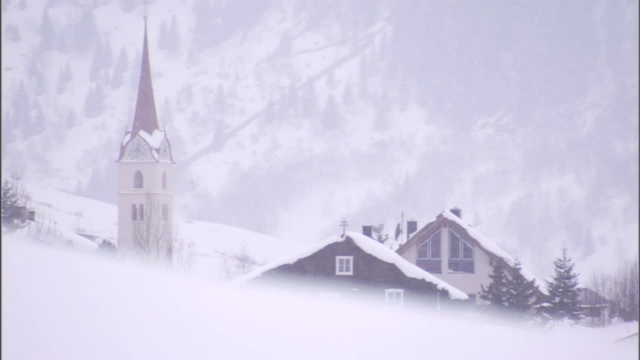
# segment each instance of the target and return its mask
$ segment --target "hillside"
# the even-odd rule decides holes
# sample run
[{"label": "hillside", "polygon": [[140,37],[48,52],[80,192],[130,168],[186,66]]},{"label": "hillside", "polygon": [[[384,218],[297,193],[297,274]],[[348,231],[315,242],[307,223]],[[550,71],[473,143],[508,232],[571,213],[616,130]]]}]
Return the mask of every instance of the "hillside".
[{"label": "hillside", "polygon": [[[543,278],[551,274],[551,261],[566,245],[585,277],[601,268],[608,269],[638,254],[638,1],[596,0],[540,3],[524,1],[457,4],[433,1],[330,0],[309,2],[292,0],[175,1],[159,0],[148,5],[151,67],[159,117],[173,146],[178,186],[176,197],[178,216],[241,228],[295,241],[315,241],[339,231],[338,222],[345,217],[356,231],[366,224],[384,224],[391,237],[402,212],[422,224],[453,205],[462,208],[464,218]],[[115,204],[118,147],[125,130],[132,123],[144,26],[142,4],[123,0],[2,1],[2,172],[45,187]]]},{"label": "hillside", "polygon": [[[177,236],[182,246],[179,250],[177,269],[192,278],[197,278],[214,283],[227,281],[252,269],[289,255],[302,245],[293,241],[281,239],[230,226],[181,218],[176,220]],[[117,244],[117,206],[54,190],[45,189],[27,184],[25,191],[30,199],[26,206],[36,211],[36,222],[20,232],[20,236],[39,240],[57,247],[66,247],[91,253],[97,251],[100,243],[105,240]]]}]

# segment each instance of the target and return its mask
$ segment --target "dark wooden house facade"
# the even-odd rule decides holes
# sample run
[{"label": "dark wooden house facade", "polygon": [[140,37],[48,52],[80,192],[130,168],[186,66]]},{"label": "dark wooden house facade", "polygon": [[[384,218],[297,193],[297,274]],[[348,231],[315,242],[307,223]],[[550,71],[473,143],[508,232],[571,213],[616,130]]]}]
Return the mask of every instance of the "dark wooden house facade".
[{"label": "dark wooden house facade", "polygon": [[309,291],[314,294],[345,298],[355,298],[366,297],[392,305],[423,305],[436,307],[445,306],[453,300],[464,300],[468,299],[464,293],[405,260],[389,248],[361,234],[348,232],[346,235],[333,237],[294,258],[268,265],[244,276],[237,282],[270,283],[276,281],[294,284],[296,289],[303,291]]}]

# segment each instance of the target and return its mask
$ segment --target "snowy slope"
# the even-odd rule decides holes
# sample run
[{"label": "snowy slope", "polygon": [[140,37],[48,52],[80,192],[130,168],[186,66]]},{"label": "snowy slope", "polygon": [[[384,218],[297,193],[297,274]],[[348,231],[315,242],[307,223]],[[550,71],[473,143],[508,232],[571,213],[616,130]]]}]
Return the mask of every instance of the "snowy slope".
[{"label": "snowy slope", "polygon": [[[300,245],[293,241],[281,239],[226,225],[180,218],[177,221],[177,234],[184,247],[184,251],[188,264],[184,264],[184,271],[192,276],[215,282],[224,281],[248,271],[255,266],[263,265],[296,250]],[[117,237],[117,207],[106,203],[28,184],[26,191],[30,199],[27,206],[36,211],[36,222],[20,232],[24,235],[43,239],[54,244],[64,245],[69,241],[78,249],[94,251],[104,239],[114,242]],[[237,257],[243,255],[254,261],[244,269],[240,269]],[[95,237],[94,242],[77,234],[83,234]]]},{"label": "snowy slope", "polygon": [[365,303],[336,302],[272,293],[223,288],[156,269],[115,262],[106,258],[29,244],[12,237],[2,238],[2,285],[3,359],[174,359],[178,358],[199,359],[223,358],[228,359],[387,359],[391,358],[422,359],[427,338],[430,357],[453,359],[484,358],[505,359],[636,359],[638,350],[637,340],[613,342],[638,330],[637,323],[594,329],[561,324],[551,329],[522,328],[512,324],[467,317],[460,314],[398,312]]}]

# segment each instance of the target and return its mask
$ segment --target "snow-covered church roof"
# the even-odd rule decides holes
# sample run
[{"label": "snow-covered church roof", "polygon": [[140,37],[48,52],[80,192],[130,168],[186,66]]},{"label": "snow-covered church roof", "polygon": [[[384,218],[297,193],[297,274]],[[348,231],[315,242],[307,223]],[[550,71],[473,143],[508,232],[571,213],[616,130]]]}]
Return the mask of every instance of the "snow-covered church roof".
[{"label": "snow-covered church roof", "polygon": [[382,244],[362,234],[354,232],[347,232],[345,236],[337,235],[315,244],[293,256],[271,263],[248,273],[230,282],[231,285],[239,285],[244,283],[280,266],[294,263],[313,254],[330,245],[350,239],[364,252],[382,261],[395,265],[405,276],[435,284],[438,289],[447,291],[451,299],[460,300],[465,300],[469,298],[465,293],[404,259],[398,254]]}]

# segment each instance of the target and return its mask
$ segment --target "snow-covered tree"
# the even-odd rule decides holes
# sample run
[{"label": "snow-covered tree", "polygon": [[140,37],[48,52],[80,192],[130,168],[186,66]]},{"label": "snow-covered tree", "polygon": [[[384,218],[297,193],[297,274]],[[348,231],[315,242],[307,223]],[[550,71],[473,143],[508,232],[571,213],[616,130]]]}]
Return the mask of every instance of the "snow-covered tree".
[{"label": "snow-covered tree", "polygon": [[509,295],[508,285],[509,279],[507,275],[502,261],[494,260],[492,266],[492,272],[488,275],[491,281],[486,288],[482,284],[481,287],[480,298],[488,302],[491,309],[506,309],[508,305]]},{"label": "snow-covered tree", "polygon": [[113,90],[120,88],[124,83],[124,75],[129,67],[128,62],[128,58],[126,50],[123,46],[119,53],[113,72],[111,87]]},{"label": "snow-covered tree", "polygon": [[507,297],[507,309],[515,313],[519,313],[526,314],[531,310],[534,304],[536,287],[535,288],[534,280],[527,280],[522,274],[522,268],[520,263],[517,259],[513,266],[513,272],[507,283],[508,292]]},{"label": "snow-covered tree", "polygon": [[90,89],[85,97],[84,112],[85,117],[91,118],[95,117],[99,115],[103,112],[105,106],[104,97],[101,84],[98,82],[94,89]]},{"label": "snow-covered tree", "polygon": [[1,197],[0,196],[1,204],[1,217],[3,232],[6,228],[7,231],[15,231],[26,226],[27,223],[24,215],[26,210],[19,190],[19,186],[16,181],[7,179],[2,182]]},{"label": "snow-covered tree", "polygon": [[55,33],[50,16],[49,15],[47,9],[45,9],[42,17],[40,29],[41,45],[43,50],[52,50],[56,42]]},{"label": "snow-covered tree", "polygon": [[573,320],[581,319],[581,311],[579,307],[578,300],[579,291],[578,288],[578,274],[574,272],[574,263],[567,255],[567,249],[563,247],[562,256],[554,261],[554,274],[551,282],[547,281],[547,287],[549,295],[549,305],[547,312],[556,319],[562,319],[567,318]]},{"label": "snow-covered tree", "polygon": [[117,249],[115,245],[111,241],[104,239],[99,245],[98,250],[108,255],[115,256],[117,253]]}]

